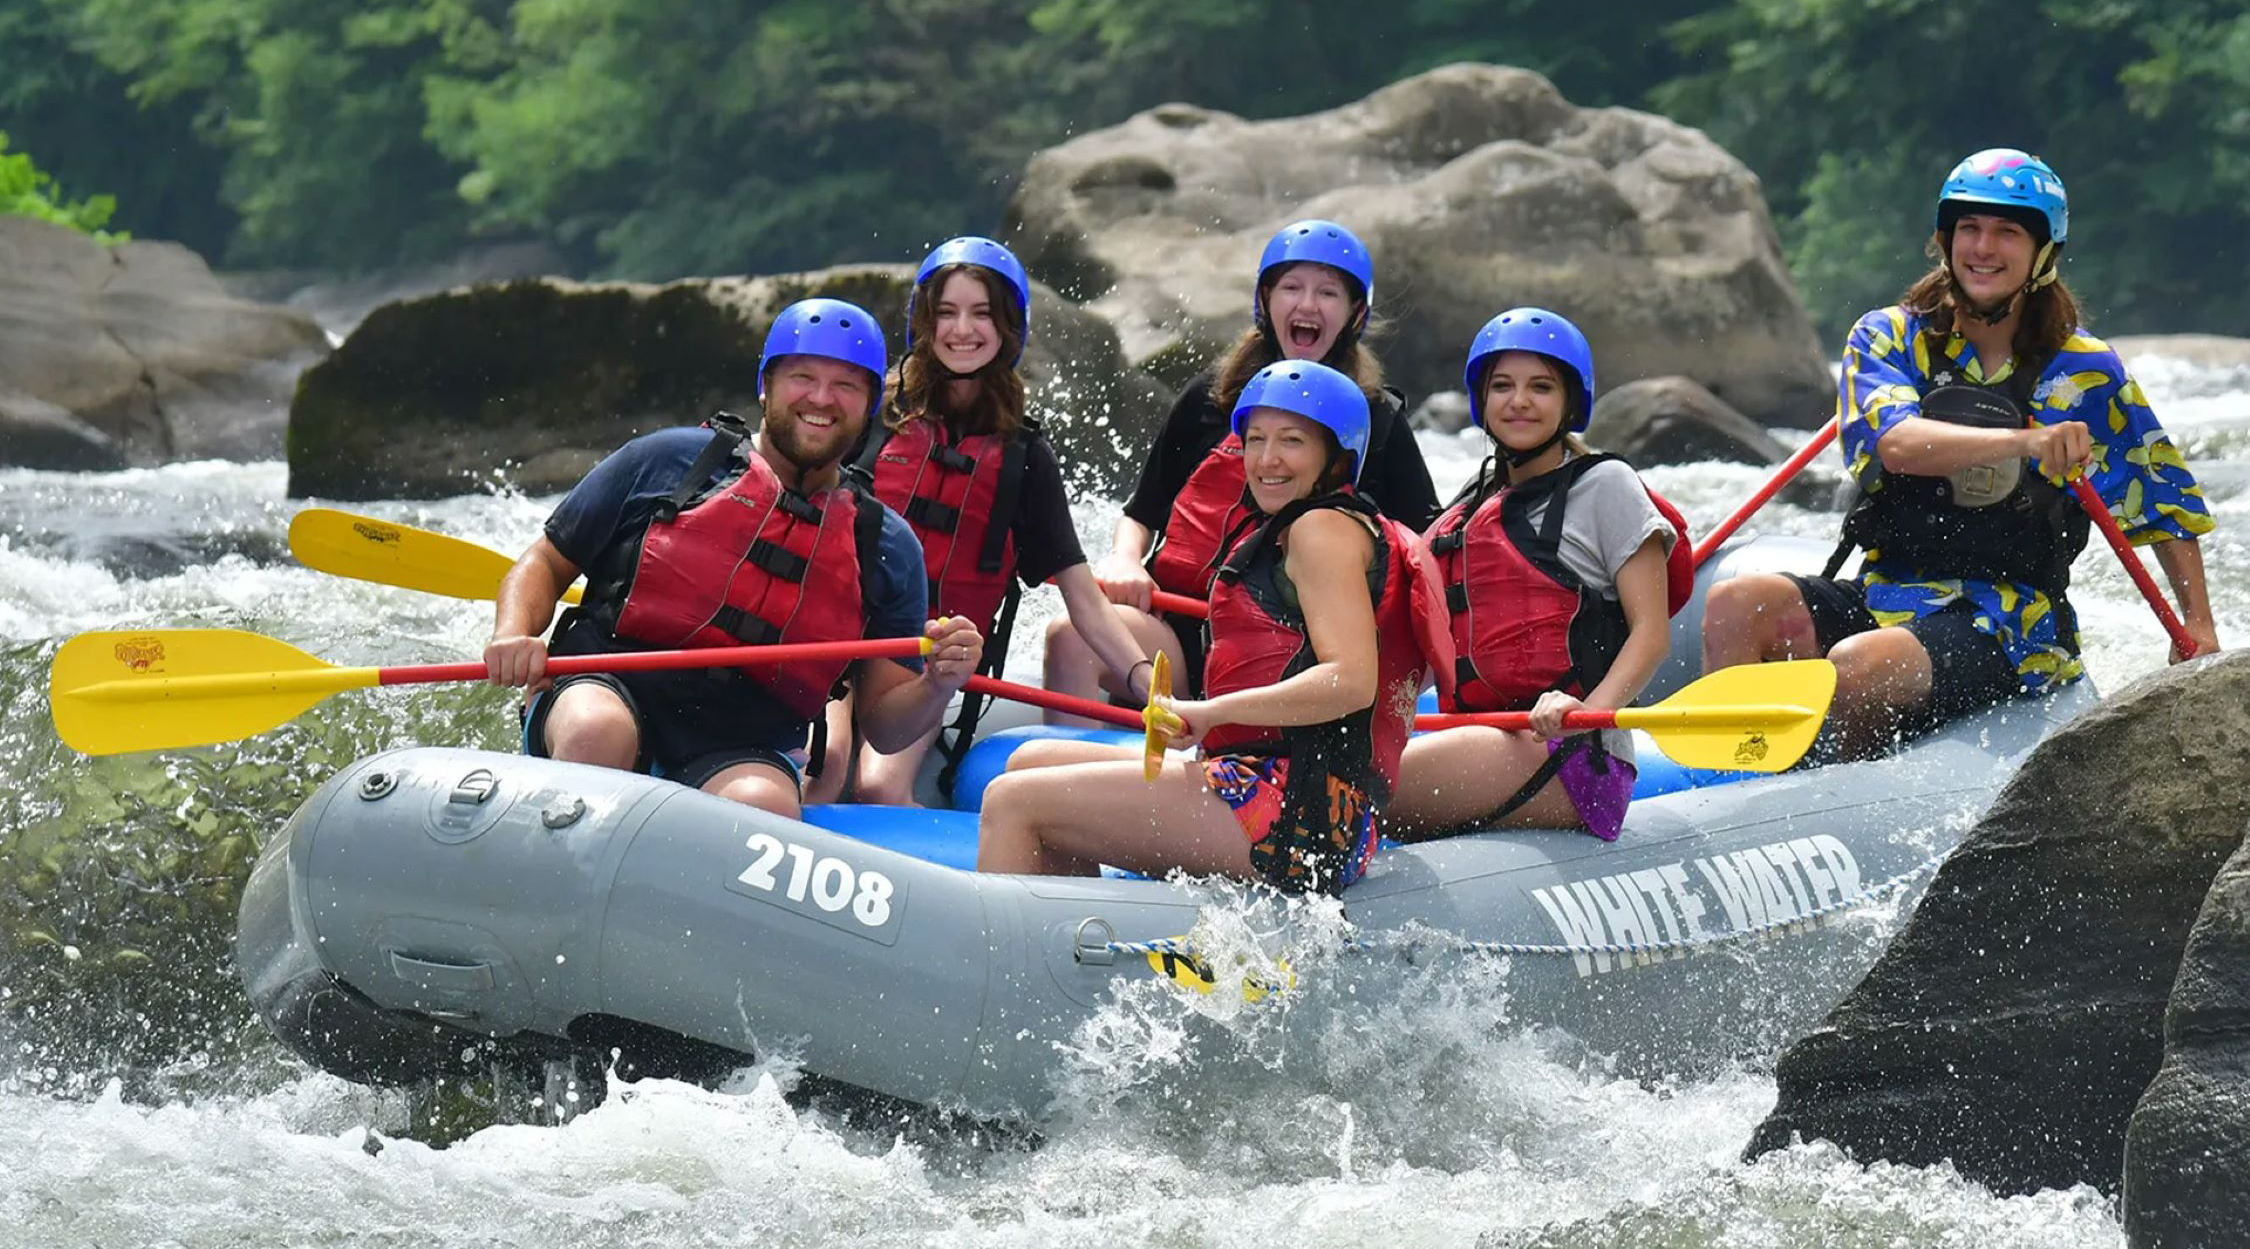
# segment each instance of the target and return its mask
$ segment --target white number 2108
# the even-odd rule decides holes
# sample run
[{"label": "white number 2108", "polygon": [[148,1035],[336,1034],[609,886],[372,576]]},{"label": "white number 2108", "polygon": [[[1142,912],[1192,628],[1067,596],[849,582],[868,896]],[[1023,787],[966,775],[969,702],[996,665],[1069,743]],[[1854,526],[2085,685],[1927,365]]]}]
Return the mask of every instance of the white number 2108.
[{"label": "white number 2108", "polygon": [[[870,927],[879,927],[890,919],[894,883],[884,874],[875,870],[858,871],[841,859],[831,856],[818,858],[813,850],[761,832],[750,835],[746,847],[759,857],[737,878],[742,883],[767,892],[779,892],[790,901],[802,903],[808,899],[823,911],[834,913],[849,907],[855,920]],[[777,880],[775,871],[785,857],[789,860],[786,883]]]}]

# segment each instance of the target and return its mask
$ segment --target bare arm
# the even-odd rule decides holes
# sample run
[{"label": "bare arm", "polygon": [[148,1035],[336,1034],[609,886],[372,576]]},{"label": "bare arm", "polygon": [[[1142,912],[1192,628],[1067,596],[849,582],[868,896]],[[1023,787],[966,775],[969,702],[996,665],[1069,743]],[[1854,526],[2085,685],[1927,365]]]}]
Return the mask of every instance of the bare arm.
[{"label": "bare arm", "polygon": [[504,577],[496,596],[495,625],[484,655],[490,680],[502,686],[525,686],[541,682],[548,649],[542,635],[554,618],[555,605],[564,591],[579,577],[581,571],[542,534]]},{"label": "bare arm", "polygon": [[2091,458],[2091,436],[2084,422],[2068,421],[2016,430],[1979,428],[1919,416],[1905,418],[1885,432],[1876,445],[1884,471],[1915,476],[1943,476],[1975,466],[2024,457],[2037,458],[2042,472],[2058,477],[2068,467],[2084,465]]},{"label": "bare arm", "polygon": [[919,674],[889,659],[863,659],[854,666],[852,684],[860,728],[875,751],[886,754],[901,751],[941,724],[949,701],[974,672],[981,657],[983,639],[966,618],[952,617],[927,623],[924,633],[935,645]]},{"label": "bare arm", "polygon": [[1357,519],[1332,509],[1303,514],[1290,528],[1284,569],[1297,589],[1316,662],[1301,673],[1272,685],[1229,693],[1213,699],[1176,704],[1195,735],[1217,724],[1293,727],[1327,722],[1371,705],[1377,693],[1377,640],[1373,603],[1366,584],[1375,539]]},{"label": "bare arm", "polygon": [[1070,620],[1086,643],[1118,679],[1121,686],[1132,691],[1137,698],[1146,698],[1148,676],[1144,674],[1135,679],[1135,669],[1145,667],[1147,658],[1111,606],[1111,602],[1087,565],[1081,562],[1064,569],[1052,579],[1061,590]]},{"label": "bare arm", "polygon": [[[2196,642],[2198,655],[2216,652],[2220,647],[2208,595],[2199,543],[2194,538],[2175,538],[2154,544],[2154,553],[2169,582],[2184,625]],[[2175,648],[2171,655],[2172,662],[2178,662],[2183,658]]]},{"label": "bare arm", "polygon": [[[1121,516],[1115,529],[1111,553],[1103,557],[1093,575],[1099,588],[1109,601],[1151,611],[1154,583],[1143,564],[1154,539],[1154,533],[1145,525],[1129,516]],[[1082,619],[1073,607],[1072,618],[1083,632]]]},{"label": "bare arm", "polygon": [[1630,706],[1669,655],[1671,634],[1667,597],[1667,556],[1661,537],[1650,536],[1620,568],[1615,579],[1630,633],[1603,680],[1582,701],[1588,708],[1615,709]]}]

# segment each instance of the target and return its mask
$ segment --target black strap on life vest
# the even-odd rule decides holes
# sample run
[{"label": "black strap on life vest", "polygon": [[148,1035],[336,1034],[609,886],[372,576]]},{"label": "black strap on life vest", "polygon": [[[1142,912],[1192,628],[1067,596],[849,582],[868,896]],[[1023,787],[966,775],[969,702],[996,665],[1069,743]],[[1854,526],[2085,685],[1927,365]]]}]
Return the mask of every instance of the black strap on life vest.
[{"label": "black strap on life vest", "polygon": [[1589,751],[1596,771],[1606,775],[1612,759],[1597,730],[1565,738],[1534,771],[1519,788],[1483,819],[1483,824],[1494,826],[1537,796],[1577,754]]},{"label": "black strap on life vest", "polygon": [[[856,496],[854,532],[855,549],[858,557],[863,635],[872,610],[875,592],[875,574],[880,558],[883,507],[861,480],[847,471],[843,482]],[[824,774],[826,749],[828,742],[826,710],[813,718],[808,747],[807,776],[818,778]],[[830,701],[844,697],[850,689],[848,668],[830,692]],[[854,731],[852,746],[856,752],[858,736]]]}]

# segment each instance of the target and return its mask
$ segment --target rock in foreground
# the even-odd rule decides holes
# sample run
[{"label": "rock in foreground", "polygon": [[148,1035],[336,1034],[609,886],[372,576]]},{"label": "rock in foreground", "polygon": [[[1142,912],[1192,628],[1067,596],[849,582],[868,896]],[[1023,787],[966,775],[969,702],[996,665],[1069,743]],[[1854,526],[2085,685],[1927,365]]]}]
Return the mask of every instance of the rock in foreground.
[{"label": "rock in foreground", "polygon": [[1785,1145],[1793,1135],[1830,1140],[1857,1158],[1923,1166],[1946,1162],[2002,1194],[2085,1183],[2116,1189],[2129,1117],[2163,1058],[2163,1017],[2190,928],[2216,872],[2243,840],[2250,801],[2250,653],[2234,652],[2176,667],[2141,681],[2058,732],[2037,750],[1947,862],[1886,954],[1816,1032],[1788,1049],[1779,1064],[1779,1105],[1753,1137],[1753,1155]]}]

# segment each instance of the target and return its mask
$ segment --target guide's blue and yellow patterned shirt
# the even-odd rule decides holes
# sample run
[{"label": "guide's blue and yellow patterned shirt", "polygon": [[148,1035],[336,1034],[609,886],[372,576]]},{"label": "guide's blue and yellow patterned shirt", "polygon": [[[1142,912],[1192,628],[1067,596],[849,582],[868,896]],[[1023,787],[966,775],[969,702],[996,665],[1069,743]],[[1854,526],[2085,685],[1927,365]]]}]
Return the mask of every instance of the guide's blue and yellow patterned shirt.
[{"label": "guide's blue and yellow patterned shirt", "polygon": [[[2086,423],[2094,441],[2089,478],[2135,545],[2207,533],[2214,525],[2200,488],[2115,352],[2106,343],[2080,329],[2046,367],[2033,389],[2033,420],[2046,425],[2077,419]],[[1966,339],[1956,333],[1940,344],[1924,332],[1922,319],[1895,305],[1865,314],[1848,336],[1839,381],[1842,453],[1855,480],[1869,492],[1881,489],[1883,474],[1876,448],[1881,437],[1898,422],[1920,414],[1920,391],[1930,375],[1933,351],[1941,350],[1967,382],[1996,385],[2012,376],[2014,359],[1987,372]],[[2063,637],[2050,599],[2030,587],[2014,583],[1942,578],[1943,570],[1896,566],[1870,550],[1864,573],[1867,607],[1880,626],[1897,625],[1967,600],[1973,607],[1976,627],[1998,638],[2027,692],[2039,692],[2083,675],[2074,639]]]}]

